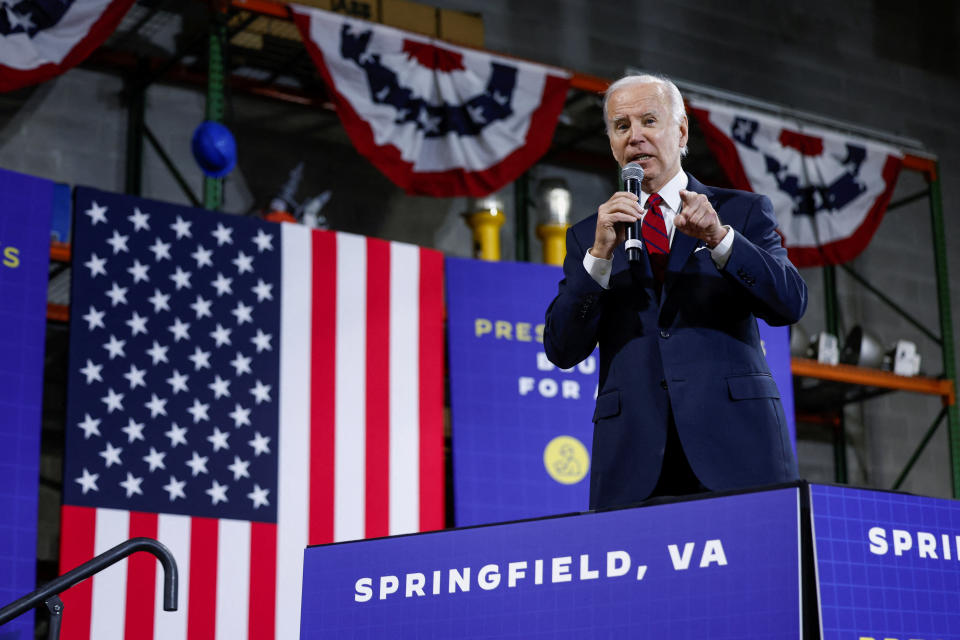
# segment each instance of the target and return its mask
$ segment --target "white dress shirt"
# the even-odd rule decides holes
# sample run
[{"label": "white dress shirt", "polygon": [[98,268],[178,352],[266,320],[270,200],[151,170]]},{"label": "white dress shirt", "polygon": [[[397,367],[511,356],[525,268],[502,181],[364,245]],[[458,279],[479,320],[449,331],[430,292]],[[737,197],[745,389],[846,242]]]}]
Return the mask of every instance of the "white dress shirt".
[{"label": "white dress shirt", "polygon": [[[660,206],[664,219],[666,231],[671,247],[676,229],[674,225],[674,219],[681,209],[682,205],[679,191],[688,187],[688,178],[685,172],[681,169],[658,192],[663,201]],[[612,260],[594,257],[589,250],[584,255],[583,266],[593,279],[605,289],[609,289],[609,282],[612,266]],[[734,230],[728,225],[724,225],[728,232],[717,246],[710,250],[712,258],[718,269],[723,269],[729,258],[732,248],[734,237]],[[650,194],[641,191],[640,198],[640,207],[645,207]]]}]

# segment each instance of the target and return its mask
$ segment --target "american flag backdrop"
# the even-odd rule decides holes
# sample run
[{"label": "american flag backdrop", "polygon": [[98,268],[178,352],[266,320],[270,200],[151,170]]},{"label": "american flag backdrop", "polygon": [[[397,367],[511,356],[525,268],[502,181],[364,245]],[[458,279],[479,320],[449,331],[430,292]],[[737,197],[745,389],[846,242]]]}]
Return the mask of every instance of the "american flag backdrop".
[{"label": "american flag backdrop", "polygon": [[80,188],[75,193],[69,389],[60,570],[66,571],[132,536],[155,537],[171,549],[180,569],[179,611],[161,611],[162,574],[152,556],[140,554],[65,592],[64,640],[298,638],[303,548],[315,544],[436,529],[443,527],[443,406],[442,255],[415,246],[261,221]]}]

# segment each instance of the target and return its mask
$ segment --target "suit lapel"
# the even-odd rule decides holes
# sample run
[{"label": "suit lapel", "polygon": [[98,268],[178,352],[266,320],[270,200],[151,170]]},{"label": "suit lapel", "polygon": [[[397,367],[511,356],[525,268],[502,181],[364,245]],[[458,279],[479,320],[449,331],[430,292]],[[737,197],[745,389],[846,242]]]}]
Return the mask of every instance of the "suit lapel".
[{"label": "suit lapel", "polygon": [[[696,248],[701,244],[696,238],[675,230],[664,280],[664,298]],[[710,200],[712,205],[716,208],[713,198],[712,190],[698,181],[688,173],[688,183],[687,190],[706,195]]]}]

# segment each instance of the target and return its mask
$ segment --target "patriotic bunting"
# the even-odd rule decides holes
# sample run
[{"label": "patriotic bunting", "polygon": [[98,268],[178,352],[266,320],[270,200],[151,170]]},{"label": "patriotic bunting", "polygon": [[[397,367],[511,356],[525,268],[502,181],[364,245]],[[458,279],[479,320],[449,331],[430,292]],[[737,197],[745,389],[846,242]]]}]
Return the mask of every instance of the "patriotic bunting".
[{"label": "patriotic bunting", "polygon": [[443,434],[442,255],[409,245],[221,214],[80,188],[76,193],[70,364],[61,559],[64,572],[132,536],[152,536],[171,548],[180,568],[180,611],[162,612],[157,563],[149,555],[124,561],[65,593],[64,640],[299,638],[302,553],[306,545],[442,528],[444,515]]},{"label": "patriotic bunting", "polygon": [[395,29],[308,7],[291,5],[293,16],[307,48],[329,88],[341,121],[356,148],[396,184],[410,193],[442,197],[487,195],[517,178],[544,154],[549,145],[570,84],[568,72],[463,48]]},{"label": "patriotic bunting", "polygon": [[791,261],[799,268],[843,263],[857,257],[870,241],[889,203],[902,163],[902,153],[889,145],[813,127],[745,109],[695,98],[689,102],[690,109],[706,135],[708,144],[735,187],[761,193],[771,198]]},{"label": "patriotic bunting", "polygon": [[55,3],[41,0],[8,0],[0,3],[0,91],[9,91],[22,87],[40,83],[62,73],[80,63],[111,35],[135,0],[59,0]]}]

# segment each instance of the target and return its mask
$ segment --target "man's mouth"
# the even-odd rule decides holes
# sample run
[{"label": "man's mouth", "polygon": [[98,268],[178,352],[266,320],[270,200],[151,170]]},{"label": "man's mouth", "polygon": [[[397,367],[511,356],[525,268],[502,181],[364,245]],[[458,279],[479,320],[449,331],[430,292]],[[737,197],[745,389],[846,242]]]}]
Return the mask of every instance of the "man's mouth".
[{"label": "man's mouth", "polygon": [[645,160],[652,159],[650,158],[654,157],[648,154],[639,154],[631,158],[631,162],[638,161],[636,162],[641,162]]}]

